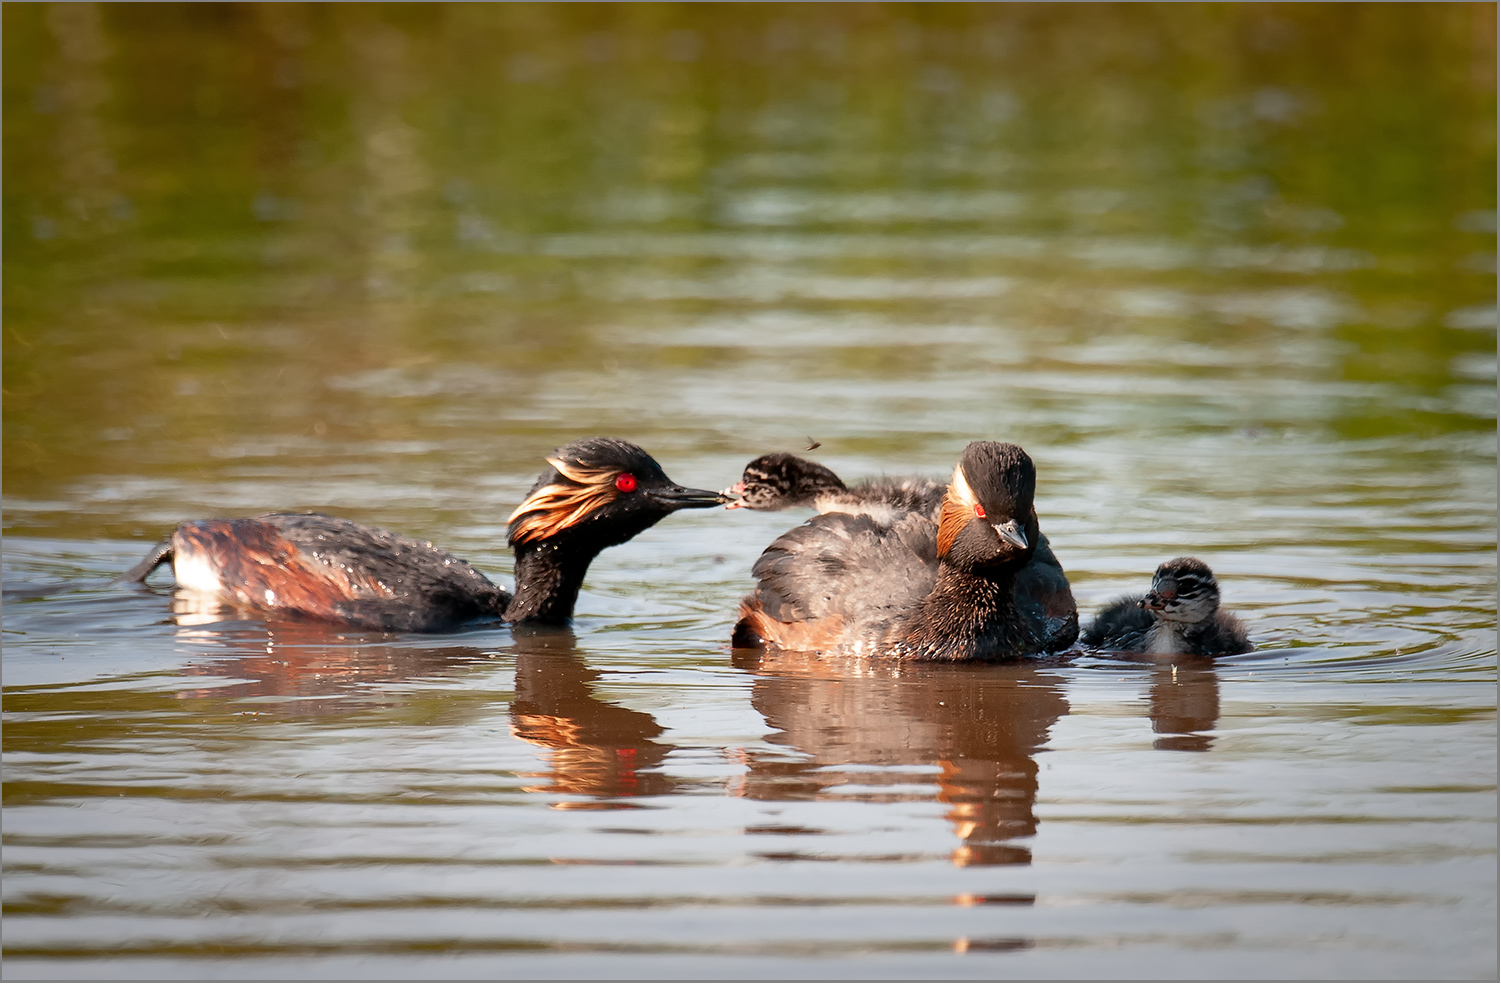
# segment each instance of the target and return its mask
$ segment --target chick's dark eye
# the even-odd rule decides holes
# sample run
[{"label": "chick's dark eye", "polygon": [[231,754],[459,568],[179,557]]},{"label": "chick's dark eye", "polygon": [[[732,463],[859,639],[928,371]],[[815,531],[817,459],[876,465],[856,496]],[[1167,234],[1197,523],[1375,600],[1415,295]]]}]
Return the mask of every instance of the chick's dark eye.
[{"label": "chick's dark eye", "polygon": [[622,473],[615,480],[615,486],[621,493],[628,493],[636,490],[638,483],[636,477],[628,473]]}]

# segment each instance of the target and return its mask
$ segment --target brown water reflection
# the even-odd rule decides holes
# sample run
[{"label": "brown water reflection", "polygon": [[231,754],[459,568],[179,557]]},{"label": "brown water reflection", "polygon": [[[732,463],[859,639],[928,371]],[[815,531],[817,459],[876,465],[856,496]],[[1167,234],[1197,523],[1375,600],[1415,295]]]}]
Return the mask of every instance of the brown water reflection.
[{"label": "brown water reflection", "polygon": [[1218,721],[1220,709],[1218,677],[1213,659],[1204,657],[1184,657],[1172,662],[1158,664],[1153,667],[1150,688],[1150,715],[1153,731],[1161,736],[1154,740],[1154,747],[1159,749],[1204,752],[1211,749],[1214,737],[1204,733],[1214,729]]},{"label": "brown water reflection", "polygon": [[737,794],[753,799],[782,800],[852,799],[874,803],[932,799],[936,768],[937,801],[949,805],[945,817],[960,843],[951,854],[956,866],[1030,864],[1031,848],[1014,841],[1036,834],[1037,754],[1044,749],[1050,727],[1069,710],[1061,675],[1026,664],[998,667],[922,666],[828,660],[813,654],[737,652],[734,665],[757,675],[752,687],[752,704],[776,731],[765,740],[798,753],[796,758],[753,750],[743,752],[748,772],[738,781]]},{"label": "brown water reflection", "polygon": [[590,800],[559,799],[550,804],[556,809],[624,809],[633,805],[616,799],[664,794],[675,790],[675,779],[656,770],[674,746],[654,740],[665,731],[652,715],[595,698],[590,687],[603,673],[588,666],[576,651],[573,633],[556,631],[529,633],[519,630],[514,650],[516,663],[516,696],[510,706],[511,734],[547,751],[547,771],[522,773],[522,777],[541,781],[523,787],[526,791],[588,796]]},{"label": "brown water reflection", "polygon": [[214,616],[180,591],[173,600],[179,640],[195,647],[225,647],[253,652],[192,662],[180,668],[183,676],[235,681],[177,691],[177,698],[226,705],[253,699],[280,698],[254,704],[265,713],[296,716],[346,714],[354,710],[398,706],[422,698],[407,688],[387,691],[382,683],[407,684],[422,678],[444,677],[514,659],[515,695],[508,705],[512,736],[546,750],[547,770],[519,772],[522,778],[539,781],[522,787],[524,791],[584,796],[590,800],[558,799],[551,804],[556,809],[622,809],[632,805],[611,800],[672,792],[677,783],[656,770],[674,746],[656,740],[665,730],[651,715],[596,698],[591,688],[604,674],[585,663],[572,630],[515,630],[509,657],[468,645],[414,646],[370,640],[377,637],[315,622],[236,623],[207,621]]},{"label": "brown water reflection", "polygon": [[192,661],[180,669],[182,676],[236,680],[176,692],[179,699],[228,704],[254,698],[280,698],[255,702],[267,713],[298,716],[348,713],[353,709],[394,706],[408,699],[384,692],[379,684],[450,675],[493,661],[494,655],[472,646],[458,645],[422,647],[376,642],[325,624],[289,621],[263,625],[256,623],[189,624],[178,629],[179,642],[198,648],[239,650],[239,654]]}]

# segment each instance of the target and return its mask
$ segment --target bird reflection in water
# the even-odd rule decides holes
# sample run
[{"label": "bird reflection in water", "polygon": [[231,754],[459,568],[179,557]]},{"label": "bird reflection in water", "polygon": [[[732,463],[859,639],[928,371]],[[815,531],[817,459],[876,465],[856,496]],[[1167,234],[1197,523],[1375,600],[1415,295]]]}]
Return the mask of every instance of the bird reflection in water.
[{"label": "bird reflection in water", "polygon": [[572,631],[515,629],[515,698],[509,708],[513,735],[545,750],[546,771],[521,774],[523,778],[541,780],[525,787],[526,791],[589,797],[585,799],[559,799],[552,804],[555,809],[634,809],[633,798],[671,793],[677,785],[672,778],[656,770],[674,746],[654,740],[665,731],[651,714],[601,700],[593,694],[592,686],[603,674],[589,667],[577,653]]},{"label": "bird reflection in water", "polygon": [[798,752],[797,757],[752,749],[742,753],[748,772],[736,782],[738,795],[765,800],[851,799],[873,802],[919,801],[931,797],[936,765],[936,798],[949,806],[945,816],[959,842],[950,856],[958,866],[1030,864],[1031,849],[1017,840],[1036,835],[1037,752],[1043,748],[1052,725],[1068,711],[1060,677],[1032,663],[997,666],[873,663],[823,658],[809,653],[736,650],[735,665],[755,674],[751,703],[777,731],[767,741]]},{"label": "bird reflection in water", "polygon": [[[342,630],[326,623],[286,621],[271,623],[222,621],[215,624],[195,623],[179,628],[179,640],[201,650],[217,649],[224,653],[189,663],[179,671],[185,676],[219,679],[215,685],[178,691],[179,699],[211,700],[218,703],[251,701],[236,709],[241,713],[310,716],[431,701],[426,695],[381,686],[427,677],[448,676],[466,668],[492,666],[495,654],[466,644],[434,646],[427,640],[416,646],[376,633]],[[450,716],[457,709],[451,705],[438,716]]]},{"label": "bird reflection in water", "polygon": [[1149,713],[1153,731],[1159,735],[1153,742],[1156,749],[1203,752],[1212,748],[1214,736],[1204,733],[1215,730],[1219,715],[1219,688],[1214,659],[1209,657],[1179,656],[1153,666],[1149,697]]}]

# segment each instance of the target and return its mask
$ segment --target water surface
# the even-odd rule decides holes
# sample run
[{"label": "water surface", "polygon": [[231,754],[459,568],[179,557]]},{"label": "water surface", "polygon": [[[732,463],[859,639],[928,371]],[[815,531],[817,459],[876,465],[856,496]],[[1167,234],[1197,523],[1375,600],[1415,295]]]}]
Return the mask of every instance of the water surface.
[{"label": "water surface", "polygon": [[[1480,5],[1126,6],[102,6],[5,6],[4,958],[13,978],[479,977],[1492,978],[1497,974],[1495,99],[1494,8]],[[162,581],[145,593],[106,586],[180,519],[312,507],[433,539],[506,580],[505,520],[558,444],[593,433],[636,440],[683,484],[718,489],[767,450],[805,452],[847,476],[947,472],[970,439],[1014,440],[1038,462],[1038,512],[1085,613],[1146,584],[1159,561],[1189,552],[1210,562],[1258,646],[1246,656],[1157,664],[1086,653],[997,667],[917,667],[730,651],[728,633],[758,552],[802,514],[681,513],[595,562],[571,633],[385,636],[185,610]]]}]

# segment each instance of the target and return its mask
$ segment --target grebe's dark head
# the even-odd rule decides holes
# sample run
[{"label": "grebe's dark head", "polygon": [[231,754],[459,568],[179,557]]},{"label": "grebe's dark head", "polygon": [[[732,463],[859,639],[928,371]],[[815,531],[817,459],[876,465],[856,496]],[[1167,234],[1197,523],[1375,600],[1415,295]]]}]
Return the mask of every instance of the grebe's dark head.
[{"label": "grebe's dark head", "polygon": [[1140,606],[1150,611],[1159,620],[1175,622],[1197,623],[1213,617],[1219,606],[1220,594],[1217,581],[1209,567],[1194,557],[1181,557],[1162,563],[1155,573],[1150,592],[1140,601]]},{"label": "grebe's dark head", "polygon": [[679,509],[712,507],[726,500],[716,492],[682,487],[672,482],[652,457],[633,443],[613,438],[589,438],[564,445],[546,459],[550,468],[542,474],[525,499],[509,517],[509,542],[514,548],[572,535],[585,539],[595,550],[622,543]]},{"label": "grebe's dark head", "polygon": [[965,447],[941,506],[937,544],[939,557],[956,566],[969,569],[1024,565],[1033,555],[1040,535],[1034,505],[1036,480],[1035,467],[1026,452],[1014,444],[995,442],[974,442]]},{"label": "grebe's dark head", "polygon": [[744,508],[772,511],[799,506],[810,506],[820,494],[845,490],[845,485],[831,470],[814,462],[786,453],[778,452],[757,457],[745,467],[741,481],[723,491],[723,495],[736,498],[726,505],[727,509]]}]

